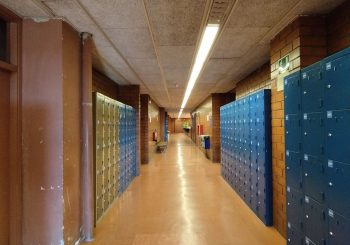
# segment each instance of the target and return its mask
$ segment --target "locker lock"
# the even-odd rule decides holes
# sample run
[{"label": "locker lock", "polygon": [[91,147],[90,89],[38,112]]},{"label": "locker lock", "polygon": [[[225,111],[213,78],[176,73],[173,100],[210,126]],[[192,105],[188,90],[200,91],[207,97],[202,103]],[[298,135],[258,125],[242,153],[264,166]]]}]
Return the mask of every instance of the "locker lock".
[{"label": "locker lock", "polygon": [[327,87],[329,90],[331,88],[331,84],[328,84]]},{"label": "locker lock", "polygon": [[334,236],[334,234],[331,230],[329,233],[330,236]]},{"label": "locker lock", "polygon": [[332,135],[332,133],[328,133],[328,136],[331,137]]},{"label": "locker lock", "polygon": [[305,216],[307,220],[309,217],[308,215]]},{"label": "locker lock", "polygon": [[329,182],[329,187],[332,187],[333,185],[333,183],[331,182]]},{"label": "locker lock", "polygon": [[308,173],[305,173],[305,177],[309,176],[308,175]]}]

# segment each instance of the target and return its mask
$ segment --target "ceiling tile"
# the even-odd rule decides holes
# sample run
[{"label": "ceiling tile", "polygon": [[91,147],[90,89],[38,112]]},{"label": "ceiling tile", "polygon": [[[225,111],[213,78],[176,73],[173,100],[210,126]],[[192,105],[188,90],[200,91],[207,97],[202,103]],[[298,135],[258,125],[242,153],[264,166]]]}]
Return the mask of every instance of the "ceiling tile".
[{"label": "ceiling tile", "polygon": [[256,44],[269,29],[265,27],[247,27],[245,28],[226,28],[223,33],[220,37],[213,51],[212,58],[236,58],[241,57],[246,54],[249,49]]},{"label": "ceiling tile", "polygon": [[156,58],[152,41],[151,37],[147,28],[126,28],[128,29],[120,28],[116,29],[106,29],[107,34],[111,39],[119,50],[121,50],[122,54],[128,58],[134,58],[138,59],[147,58],[154,59]]},{"label": "ceiling tile", "polygon": [[46,13],[40,8],[32,1],[14,0],[0,0],[0,3],[19,15],[23,17],[48,17],[50,16]]},{"label": "ceiling tile", "polygon": [[178,1],[170,0],[146,0],[146,5],[148,9],[149,15],[158,45],[163,46],[194,46],[196,43],[200,29],[201,22],[205,7],[206,0],[176,0]]},{"label": "ceiling tile", "polygon": [[236,5],[233,10],[231,17],[229,20],[228,27],[236,27],[234,28],[243,27],[271,27],[276,24],[276,22],[298,2],[301,0],[285,0],[281,1],[271,0],[245,0],[243,1],[237,1]]},{"label": "ceiling tile", "polygon": [[89,0],[83,0],[82,3],[89,11],[94,17],[102,28],[145,28],[147,27],[144,8],[142,0]]},{"label": "ceiling tile", "polygon": [[159,58],[163,68],[166,69],[173,68],[171,69],[185,68],[189,68],[191,65],[195,50],[195,46],[160,46],[159,48],[158,46]]}]

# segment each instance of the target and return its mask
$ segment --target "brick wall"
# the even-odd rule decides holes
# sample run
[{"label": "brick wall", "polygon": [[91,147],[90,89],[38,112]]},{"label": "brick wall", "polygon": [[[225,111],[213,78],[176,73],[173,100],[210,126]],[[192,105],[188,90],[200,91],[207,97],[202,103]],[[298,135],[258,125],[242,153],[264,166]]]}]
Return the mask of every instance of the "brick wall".
[{"label": "brick wall", "polygon": [[92,90],[94,92],[98,92],[103,94],[107,96],[117,100],[118,96],[118,91],[119,87],[117,83],[110,79],[106,76],[98,71],[94,69],[93,68],[93,72],[92,81],[93,79]]},{"label": "brick wall", "polygon": [[[327,35],[325,21],[325,17],[313,16],[301,16],[284,28],[270,43],[270,63],[265,64],[242,80],[238,82],[235,90],[237,98],[239,98],[263,88],[271,88],[272,146],[273,193],[273,208],[274,226],[284,237],[286,233],[286,226],[285,165],[284,121],[284,97],[283,90],[278,90],[278,83],[282,83],[283,89],[283,77],[287,74],[300,69],[320,60],[327,55]],[[283,74],[279,74],[278,67],[278,60],[289,54],[290,66],[289,71]]]},{"label": "brick wall", "polygon": [[350,46],[350,14],[349,16],[350,8],[350,1],[344,1],[346,2],[338,7],[328,15],[326,20],[327,24],[327,41],[328,51],[327,49],[329,55],[341,50]]},{"label": "brick wall", "polygon": [[140,97],[140,107],[141,105],[140,112],[140,141],[141,147],[140,145],[141,155],[141,164],[147,164],[149,161],[149,143],[148,145],[149,138],[148,140],[149,128],[148,112],[149,102],[150,98],[148,94],[141,94]]},{"label": "brick wall", "polygon": [[243,97],[258,90],[263,89],[269,89],[271,88],[270,67],[270,62],[267,62],[258,69],[250,74],[245,78],[239,82],[237,83],[235,91],[236,93],[236,97],[239,98]]},{"label": "brick wall", "polygon": [[233,93],[214,93],[210,96],[212,96],[212,134],[210,142],[211,143],[212,155],[212,161],[215,162],[219,163],[221,159],[220,138],[220,107],[225,104],[229,103],[235,99],[235,94]]},{"label": "brick wall", "polygon": [[140,89],[139,85],[128,85],[124,86],[119,86],[118,95],[117,100],[122,102],[135,108],[136,112],[136,126],[137,124],[136,133],[137,150],[136,159],[137,157],[136,162],[139,170],[141,156],[140,153]]},{"label": "brick wall", "polygon": [[283,87],[283,77],[279,74],[278,67],[278,60],[284,56],[289,55],[291,65],[288,74],[314,63],[324,58],[327,55],[325,17],[309,16],[303,16],[298,18],[281,31],[271,42],[270,58],[271,66],[271,82],[272,96],[271,100],[272,120],[272,147],[273,181],[273,197],[274,219],[274,224],[276,228],[284,237],[286,233],[286,195],[285,191],[286,187],[285,179],[285,152],[284,129],[284,97],[283,90],[278,91],[277,83],[281,81]]}]

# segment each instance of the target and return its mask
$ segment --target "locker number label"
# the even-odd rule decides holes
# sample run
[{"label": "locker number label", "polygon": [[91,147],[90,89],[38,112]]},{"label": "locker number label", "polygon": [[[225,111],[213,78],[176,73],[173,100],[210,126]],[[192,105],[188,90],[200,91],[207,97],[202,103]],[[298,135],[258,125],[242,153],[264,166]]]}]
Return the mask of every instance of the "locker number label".
[{"label": "locker number label", "polygon": [[305,196],[305,202],[308,203],[309,203],[309,197],[307,196]]},{"label": "locker number label", "polygon": [[303,79],[306,79],[307,75],[306,73],[303,73],[302,76]]},{"label": "locker number label", "polygon": [[303,115],[304,120],[307,120],[308,117],[306,113],[304,114]]},{"label": "locker number label", "polygon": [[327,118],[332,118],[332,111],[327,111]]},{"label": "locker number label", "polygon": [[333,160],[328,160],[328,166],[329,168],[333,168]]},{"label": "locker number label", "polygon": [[306,153],[304,156],[304,160],[307,161],[308,161],[308,155]]},{"label": "locker number label", "polygon": [[328,213],[329,217],[334,218],[334,211],[330,209],[329,208]]},{"label": "locker number label", "polygon": [[326,63],[326,70],[330,70],[332,67],[331,62],[327,62],[329,63]]}]

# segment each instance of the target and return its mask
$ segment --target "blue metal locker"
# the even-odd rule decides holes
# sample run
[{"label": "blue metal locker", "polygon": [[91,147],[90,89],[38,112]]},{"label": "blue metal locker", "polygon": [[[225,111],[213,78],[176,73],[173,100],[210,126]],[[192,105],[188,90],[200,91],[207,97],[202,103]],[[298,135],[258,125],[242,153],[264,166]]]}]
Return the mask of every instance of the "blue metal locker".
[{"label": "blue metal locker", "polygon": [[294,152],[287,150],[286,153],[286,184],[291,187],[297,190],[301,191],[302,189],[302,167],[301,156],[299,152]]},{"label": "blue metal locker", "polygon": [[285,145],[286,149],[292,151],[296,152],[300,152],[301,150],[301,121],[300,116],[301,115],[298,114],[294,115],[285,115]]},{"label": "blue metal locker", "polygon": [[324,147],[325,143],[324,142],[325,138],[324,133],[324,115],[321,113],[304,113],[303,115],[302,126],[302,136],[303,152],[310,155],[317,156],[323,156],[324,154]]},{"label": "blue metal locker", "polygon": [[304,207],[304,197],[303,193],[289,186],[287,186],[286,191],[287,189],[286,196],[287,200],[286,204],[287,204],[286,208],[287,214],[287,221],[292,224],[295,228],[301,232],[303,231],[304,227],[303,223]]},{"label": "blue metal locker", "polygon": [[287,222],[287,244],[290,245],[305,245],[304,239],[304,235],[289,222]]},{"label": "blue metal locker", "polygon": [[331,56],[327,58],[323,61],[323,65],[322,69],[325,77],[324,85],[325,89],[325,106],[326,110],[337,110],[350,109],[350,76],[349,78],[350,70],[350,48],[348,48]]},{"label": "blue metal locker", "polygon": [[301,95],[300,76],[300,72],[295,72],[285,77],[284,82],[284,110],[286,115],[295,114],[299,114],[301,109]]},{"label": "blue metal locker", "polygon": [[328,231],[328,244],[331,245],[348,245],[350,240],[350,219],[346,218],[330,209],[328,211],[329,228]]},{"label": "blue metal locker", "polygon": [[350,165],[331,160],[328,160],[326,169],[327,183],[326,195],[329,208],[335,211],[348,218],[350,218]]},{"label": "blue metal locker", "polygon": [[343,110],[339,111],[327,111],[326,128],[326,138],[327,158],[332,160],[346,163],[350,163],[350,144],[349,146],[350,132],[349,128],[350,122],[350,110]]},{"label": "blue metal locker", "polygon": [[317,245],[321,244],[321,245],[325,244],[325,243],[327,239],[326,233],[327,227],[326,214],[325,207],[319,203],[315,200],[308,196],[305,196],[304,202],[305,204],[305,209],[304,207],[305,214],[304,218],[305,230],[305,236],[307,237]]},{"label": "blue metal locker", "polygon": [[308,67],[301,70],[301,76],[301,106],[303,113],[319,112],[323,109],[324,103],[324,93],[323,88],[324,90],[322,75],[321,71],[322,63],[318,62]]},{"label": "blue metal locker", "polygon": [[310,155],[304,154],[303,159],[303,181],[304,191],[306,195],[311,197],[322,204],[325,200],[326,181],[325,174],[325,165],[323,159],[318,158]]}]

